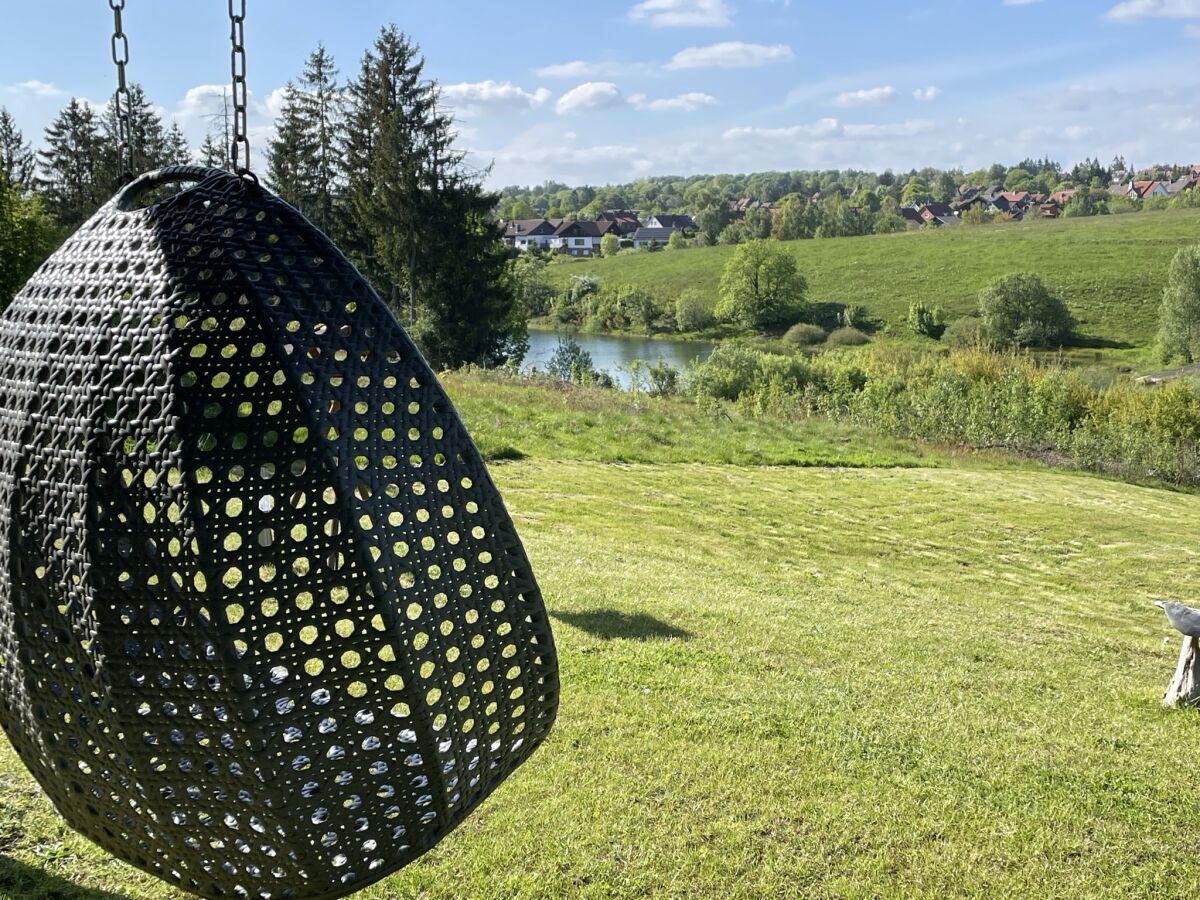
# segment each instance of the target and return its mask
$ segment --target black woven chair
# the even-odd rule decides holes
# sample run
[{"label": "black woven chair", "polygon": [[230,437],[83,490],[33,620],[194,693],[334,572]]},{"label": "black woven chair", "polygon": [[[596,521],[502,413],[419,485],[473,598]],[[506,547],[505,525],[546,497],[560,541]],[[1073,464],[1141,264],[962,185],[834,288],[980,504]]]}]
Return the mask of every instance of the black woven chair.
[{"label": "black woven chair", "polygon": [[[322,898],[349,894],[399,868],[435,844],[540,744],[554,721],[558,693],[556,656],[541,597],[518,537],[479,455],[429,368],[389,311],[337,249],[297,212],[249,180],[216,170],[179,167],[143,176],[121,192],[45,263],[0,320],[0,719],[15,749],[70,824],[108,851],[191,892],[211,897]],[[148,208],[136,208],[146,193],[178,181],[197,184]]]}]

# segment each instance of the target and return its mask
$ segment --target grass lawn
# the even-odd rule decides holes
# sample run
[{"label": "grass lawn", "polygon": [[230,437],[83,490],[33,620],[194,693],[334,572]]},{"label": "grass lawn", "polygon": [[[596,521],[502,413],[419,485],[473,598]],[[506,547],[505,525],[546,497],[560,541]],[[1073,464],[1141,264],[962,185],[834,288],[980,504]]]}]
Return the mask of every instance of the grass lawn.
[{"label": "grass lawn", "polygon": [[[1195,598],[1200,497],[1023,465],[982,464],[901,445],[861,447],[885,467],[859,468],[744,465],[727,451],[745,423],[698,424],[690,437],[679,409],[654,408],[669,438],[641,462],[614,462],[611,447],[634,447],[631,437],[570,437],[572,416],[604,416],[632,431],[639,412],[565,395],[538,426],[544,395],[528,393],[526,417],[511,427],[496,418],[521,412],[521,395],[456,377],[448,385],[472,428],[525,454],[491,466],[539,575],[555,625],[564,685],[559,725],[537,755],[434,852],[362,896],[372,898],[1089,896],[1184,897],[1200,891],[1200,805],[1190,797],[1190,770],[1200,729],[1200,713],[1162,711],[1157,702],[1173,668],[1177,645],[1150,597]],[[68,832],[0,738],[0,897],[108,900],[179,897]],[[798,464],[806,425],[800,423],[775,435],[778,456],[793,441]],[[810,438],[814,454],[829,451],[839,436],[818,431]],[[717,463],[701,458],[704,442],[714,443]]]},{"label": "grass lawn", "polygon": [[[1084,336],[1121,347],[1140,347],[1152,340],[1169,263],[1178,248],[1200,241],[1200,209],[1063,220],[858,238],[785,242],[810,284],[809,299],[824,303],[859,304],[882,322],[903,326],[910,303],[915,300],[942,307],[950,318],[973,314],[979,291],[992,279],[1013,272],[1034,271],[1069,304]],[[734,248],[717,247],[630,255],[600,260],[560,261],[547,271],[561,285],[573,274],[592,274],[608,285],[632,284],[648,290],[659,299],[672,301],[686,288],[696,288],[715,298],[721,270]]]}]

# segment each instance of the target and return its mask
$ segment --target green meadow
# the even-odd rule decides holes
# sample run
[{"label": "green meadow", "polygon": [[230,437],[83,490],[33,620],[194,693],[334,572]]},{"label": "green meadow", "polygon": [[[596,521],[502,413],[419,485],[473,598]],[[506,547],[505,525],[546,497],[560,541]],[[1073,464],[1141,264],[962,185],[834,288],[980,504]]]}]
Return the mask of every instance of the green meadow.
[{"label": "green meadow", "polygon": [[[1178,248],[1200,241],[1200,210],[1183,210],[902,233],[893,235],[783,243],[809,282],[809,299],[817,303],[857,304],[881,324],[902,327],[913,300],[942,308],[949,319],[974,314],[978,293],[990,280],[1014,272],[1032,271],[1069,304],[1085,342],[1116,350],[1141,348],[1152,340],[1168,266]],[[612,286],[628,284],[645,289],[661,302],[673,299],[687,288],[696,288],[715,299],[721,271],[734,248],[718,247],[630,254],[606,259],[557,261],[548,271],[557,284],[565,284],[571,275],[589,274]]]},{"label": "green meadow", "polygon": [[[1200,889],[1197,846],[1200,806],[1189,789],[1200,715],[1162,710],[1158,700],[1174,666],[1177,642],[1150,598],[1195,596],[1200,497],[989,456],[959,455],[810,422],[766,424],[730,415],[707,418],[683,403],[455,375],[448,389],[486,453],[540,578],[555,629],[563,684],[559,722],[546,744],[457,831],[426,857],[363,894],[365,898],[920,897],[1188,897]],[[68,830],[0,738],[0,896],[30,900],[154,900],[183,896],[113,860]]]}]

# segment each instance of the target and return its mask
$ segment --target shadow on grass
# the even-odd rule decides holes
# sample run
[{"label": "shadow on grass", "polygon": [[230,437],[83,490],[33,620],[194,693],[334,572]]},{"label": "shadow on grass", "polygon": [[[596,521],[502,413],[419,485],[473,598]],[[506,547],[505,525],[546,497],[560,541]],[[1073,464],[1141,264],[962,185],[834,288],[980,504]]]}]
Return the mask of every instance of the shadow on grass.
[{"label": "shadow on grass", "polygon": [[620,638],[644,641],[675,638],[683,640],[691,639],[691,633],[645,614],[629,614],[608,608],[578,613],[559,612],[552,614],[554,618],[585,631],[601,639],[615,639]]},{"label": "shadow on grass", "polygon": [[1064,348],[1095,349],[1133,349],[1135,345],[1125,341],[1121,341],[1090,335],[1072,335],[1064,345]]},{"label": "shadow on grass", "polygon": [[130,900],[127,895],[83,887],[33,866],[0,853],[0,896],[16,898],[44,898],[48,900]]}]

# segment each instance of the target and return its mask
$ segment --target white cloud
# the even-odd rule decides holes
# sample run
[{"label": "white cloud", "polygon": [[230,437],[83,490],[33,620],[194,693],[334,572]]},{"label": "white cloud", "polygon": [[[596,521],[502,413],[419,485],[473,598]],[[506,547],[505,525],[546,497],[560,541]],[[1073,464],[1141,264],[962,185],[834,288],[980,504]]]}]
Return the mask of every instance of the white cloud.
[{"label": "white cloud", "polygon": [[1123,0],[1105,12],[1105,18],[1113,21],[1129,23],[1138,21],[1145,18],[1172,18],[1179,19],[1200,18],[1200,0]]},{"label": "white cloud", "polygon": [[934,85],[930,85],[924,88],[919,88],[913,91],[913,95],[916,100],[923,102],[929,102],[941,95],[942,89]]},{"label": "white cloud", "polygon": [[[229,86],[219,84],[201,84],[188,89],[183,98],[177,105],[174,114],[175,119],[184,127],[197,120],[206,120],[223,112],[222,97],[229,93]],[[283,93],[279,93],[279,103]]]},{"label": "white cloud", "polygon": [[705,107],[716,105],[718,101],[713,96],[698,92],[690,92],[673,97],[650,100],[645,94],[635,94],[629,98],[631,104],[640,110],[651,111],[678,111],[693,112]]},{"label": "white cloud", "polygon": [[896,91],[893,86],[888,85],[873,88],[842,92],[835,97],[833,101],[834,105],[845,107],[871,105],[876,105],[893,101],[896,97]]},{"label": "white cloud", "polygon": [[12,94],[22,94],[40,97],[51,97],[62,96],[64,92],[52,83],[45,82],[38,80],[28,80],[3,87],[5,92]]},{"label": "white cloud", "polygon": [[285,86],[274,89],[268,96],[263,106],[262,112],[273,120],[280,116],[289,89]]},{"label": "white cloud", "polygon": [[1200,39],[1200,25],[1192,24],[1187,24],[1184,29],[1185,36],[1194,39]]},{"label": "white cloud", "polygon": [[550,65],[534,70],[537,76],[547,78],[581,78],[601,76],[614,76],[620,73],[621,67],[615,64],[590,62],[579,60],[575,60],[567,63]]},{"label": "white cloud", "polygon": [[531,92],[509,82],[498,82],[487,80],[480,82],[466,82],[444,85],[441,90],[442,98],[456,111],[465,115],[499,114],[519,112],[540,106],[550,98],[550,91],[545,88],[539,88]]},{"label": "white cloud", "polygon": [[929,120],[909,120],[895,123],[861,124],[842,123],[837,118],[824,118],[813,123],[774,128],[743,126],[726,130],[722,137],[727,141],[764,140],[778,142],[796,142],[808,140],[879,140],[912,137],[933,132],[937,124]]},{"label": "white cloud", "polygon": [[790,62],[795,57],[791,47],[782,44],[768,45],[732,41],[701,47],[686,48],[676,53],[665,67],[674,70],[705,68],[750,68],[776,63]]},{"label": "white cloud", "polygon": [[623,97],[616,85],[610,82],[587,82],[572,89],[561,96],[555,105],[556,112],[560,115],[565,115],[600,110],[623,104]]},{"label": "white cloud", "polygon": [[629,16],[634,21],[647,22],[654,27],[725,27],[732,24],[732,9],[725,0],[641,0],[630,9]]}]

